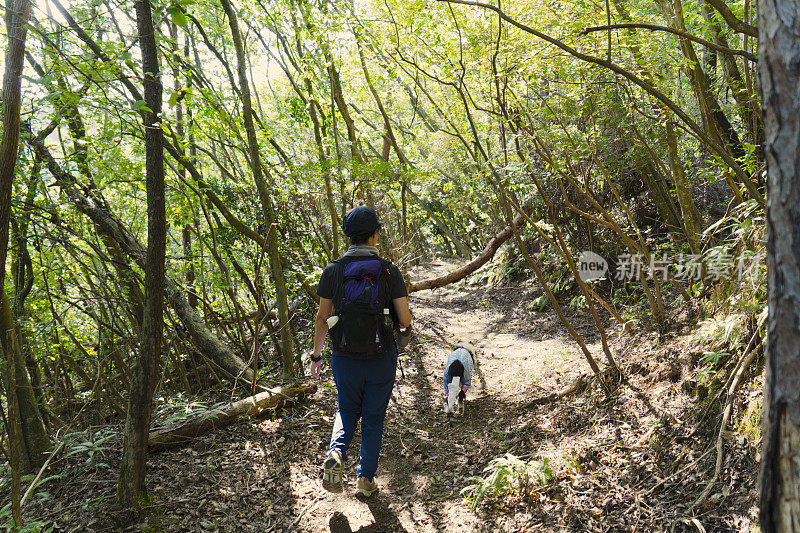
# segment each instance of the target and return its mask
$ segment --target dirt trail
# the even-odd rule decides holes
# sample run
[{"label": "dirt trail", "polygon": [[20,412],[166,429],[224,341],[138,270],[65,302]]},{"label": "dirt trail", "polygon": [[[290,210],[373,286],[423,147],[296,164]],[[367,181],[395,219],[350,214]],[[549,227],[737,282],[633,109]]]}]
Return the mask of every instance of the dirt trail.
[{"label": "dirt trail", "polygon": [[[713,468],[714,423],[697,426],[697,402],[686,392],[695,372],[697,348],[676,336],[667,343],[653,332],[620,341],[613,348],[629,381],[609,399],[595,388],[549,404],[524,407],[526,401],[564,388],[589,368],[552,311],[537,312],[530,309],[536,286],[527,283],[488,287],[459,283],[435,291],[412,294],[416,339],[404,357],[389,409],[377,479],[380,491],[366,502],[355,498],[355,461],[361,434],[355,436],[345,470],[345,489],[339,494],[322,489],[320,465],[328,446],[337,397],[328,366],[313,401],[293,409],[275,412],[272,418],[246,420],[196,439],[190,446],[148,457],[148,484],[153,503],[144,521],[131,525],[131,517],[113,505],[121,442],[97,445],[92,453],[61,458],[51,466],[62,475],[42,485],[50,499],[32,498],[24,519],[56,524],[56,531],[251,531],[255,532],[386,531],[696,531],[696,521],[710,531],[747,531],[757,511],[757,447],[740,436],[728,441],[723,480],[699,508],[689,510]],[[509,452],[537,466],[546,460],[551,471],[549,484],[532,484],[512,496],[489,501],[474,514],[464,503],[460,490],[492,460]],[[443,413],[441,382],[444,362],[454,342],[468,340],[477,346],[477,368],[463,418],[447,419]],[[595,330],[585,311],[566,311],[597,357],[602,353],[593,335]],[[436,276],[457,266],[441,261],[411,274],[415,278]]]},{"label": "dirt trail", "polygon": [[[299,529],[309,531],[382,531],[495,530],[496,526],[477,519],[465,506],[460,491],[470,476],[479,474],[484,465],[479,460],[493,440],[487,434],[503,435],[505,430],[497,415],[538,388],[549,393],[589,369],[578,352],[554,334],[554,318],[547,312],[532,323],[529,311],[521,312],[517,307],[527,305],[519,286],[492,290],[461,286],[417,293],[412,296],[412,311],[415,316],[416,341],[403,358],[387,419],[380,467],[377,476],[380,492],[369,502],[354,498],[355,479],[353,459],[346,466],[345,490],[341,495],[318,491],[297,523]],[[464,418],[447,420],[442,410],[442,378],[444,363],[454,343],[460,340],[471,341],[477,348],[477,371],[469,394]],[[441,262],[428,265],[418,276],[437,276],[453,268],[452,264]],[[356,434],[350,456],[357,455],[359,438]],[[333,391],[322,393],[332,398]]]}]

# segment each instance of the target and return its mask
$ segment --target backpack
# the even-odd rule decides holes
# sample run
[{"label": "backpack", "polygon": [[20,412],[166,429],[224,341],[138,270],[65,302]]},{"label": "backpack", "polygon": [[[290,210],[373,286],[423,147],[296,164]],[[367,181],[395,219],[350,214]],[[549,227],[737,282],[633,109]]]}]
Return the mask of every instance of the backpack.
[{"label": "backpack", "polygon": [[369,359],[384,353],[394,342],[392,323],[392,317],[395,313],[390,298],[391,281],[390,262],[376,256],[351,256],[332,261],[341,267],[335,270],[333,304],[339,320],[330,330],[333,349],[355,359]]}]

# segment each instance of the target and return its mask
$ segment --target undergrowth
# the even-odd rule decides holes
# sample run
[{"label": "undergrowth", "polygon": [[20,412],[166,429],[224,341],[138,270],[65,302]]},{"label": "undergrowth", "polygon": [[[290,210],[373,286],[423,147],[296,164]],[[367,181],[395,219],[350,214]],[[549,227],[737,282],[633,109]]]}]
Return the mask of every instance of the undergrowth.
[{"label": "undergrowth", "polygon": [[502,497],[515,494],[523,498],[529,496],[535,487],[549,485],[555,476],[547,458],[537,461],[525,461],[510,453],[506,453],[504,456],[493,459],[483,470],[484,476],[473,476],[468,480],[473,483],[460,491],[473,512],[485,497]]}]

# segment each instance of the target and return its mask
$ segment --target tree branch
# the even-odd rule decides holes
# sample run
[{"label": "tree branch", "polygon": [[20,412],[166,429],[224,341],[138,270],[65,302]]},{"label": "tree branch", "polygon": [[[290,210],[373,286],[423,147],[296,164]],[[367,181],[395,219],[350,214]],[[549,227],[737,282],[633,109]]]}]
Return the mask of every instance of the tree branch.
[{"label": "tree branch", "polygon": [[[493,11],[499,15],[502,19],[516,27],[541,39],[557,47],[580,60],[602,66],[627,79],[661,102],[676,114],[694,133],[704,144],[715,152],[733,171],[742,183],[747,184],[751,181],[748,175],[725,148],[710,137],[706,131],[672,100],[652,85],[633,73],[612,62],[583,53],[557,39],[517,21],[506,14],[499,8],[493,5],[473,0],[436,0],[442,2],[473,6]],[[747,191],[762,207],[766,205],[764,199],[756,189]]]},{"label": "tree branch", "polygon": [[621,23],[608,25],[588,27],[579,32],[579,35],[585,35],[591,32],[618,29],[646,29],[652,31],[661,31],[674,34],[690,40],[714,50],[725,53],[742,56],[752,62],[757,62],[757,56],[750,52],[744,50],[734,49],[722,46],[680,30],[665,26],[639,23]]},{"label": "tree branch", "polygon": [[[507,226],[487,243],[480,255],[464,266],[444,276],[428,279],[410,284],[409,292],[414,292],[422,290],[438,288],[460,280],[471,274],[490,260],[502,244],[514,234],[514,229],[511,225]],[[525,218],[521,212],[513,220],[514,227],[518,228],[526,223]],[[525,216],[534,210],[530,204],[521,208]]]},{"label": "tree branch", "polygon": [[724,0],[706,0],[706,2],[717,10],[729,26],[735,31],[753,37],[758,38],[758,28],[743,21],[737,18],[735,15],[725,3]]}]

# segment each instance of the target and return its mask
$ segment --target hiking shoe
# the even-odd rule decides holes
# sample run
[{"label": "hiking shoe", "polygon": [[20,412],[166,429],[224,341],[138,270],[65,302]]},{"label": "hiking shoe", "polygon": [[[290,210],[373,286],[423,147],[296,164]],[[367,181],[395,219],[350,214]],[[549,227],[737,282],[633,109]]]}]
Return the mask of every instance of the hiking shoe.
[{"label": "hiking shoe", "polygon": [[336,488],[341,490],[342,484],[342,459],[341,452],[335,449],[330,451],[323,464],[323,485],[327,488]]},{"label": "hiking shoe", "polygon": [[372,494],[378,490],[377,483],[374,482],[365,477],[359,477],[357,481],[357,486],[356,495],[366,497],[364,498],[369,498]]}]

